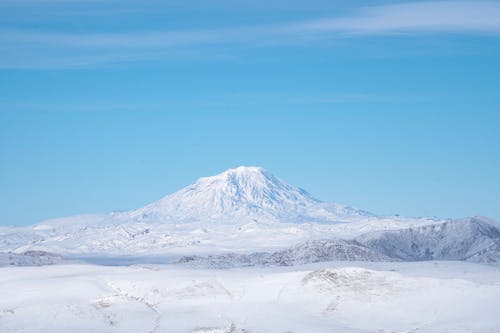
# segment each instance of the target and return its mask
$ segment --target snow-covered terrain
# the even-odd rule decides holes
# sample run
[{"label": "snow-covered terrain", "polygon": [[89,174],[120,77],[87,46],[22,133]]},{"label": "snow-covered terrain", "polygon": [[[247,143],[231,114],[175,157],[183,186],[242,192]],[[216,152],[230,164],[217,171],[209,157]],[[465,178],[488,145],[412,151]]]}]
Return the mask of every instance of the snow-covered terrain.
[{"label": "snow-covered terrain", "polygon": [[282,250],[276,251],[271,253],[265,252],[259,252],[248,254],[242,254],[230,253],[217,255],[201,256],[184,256],[175,263],[185,264],[192,267],[217,268],[227,268],[253,266],[290,266],[311,263],[333,261],[337,260],[346,261],[392,261],[397,260],[374,251],[358,242],[354,241],[348,241],[337,239],[330,239],[326,240],[313,240]]},{"label": "snow-covered terrain", "polygon": [[35,266],[50,265],[67,262],[59,255],[46,252],[42,251],[27,251],[23,253],[0,253],[0,266]]},{"label": "snow-covered terrain", "polygon": [[500,303],[500,271],[497,267],[463,262],[428,262],[399,263],[333,262],[302,266],[221,270],[190,269],[171,265],[140,265],[121,267],[82,265],[57,265],[38,267],[5,267],[0,269],[0,332],[95,332],[244,333],[314,333],[418,332],[497,333],[500,326],[498,311]]},{"label": "snow-covered terrain", "polygon": [[464,218],[459,220],[392,216],[381,216],[341,204],[322,202],[301,189],[288,184],[262,169],[255,167],[238,167],[212,177],[201,178],[197,182],[142,208],[125,212],[76,216],[45,221],[28,227],[0,227],[0,332],[154,332],[219,333],[378,332],[500,332],[500,318],[497,314],[500,302],[500,229],[497,222],[481,217]]}]

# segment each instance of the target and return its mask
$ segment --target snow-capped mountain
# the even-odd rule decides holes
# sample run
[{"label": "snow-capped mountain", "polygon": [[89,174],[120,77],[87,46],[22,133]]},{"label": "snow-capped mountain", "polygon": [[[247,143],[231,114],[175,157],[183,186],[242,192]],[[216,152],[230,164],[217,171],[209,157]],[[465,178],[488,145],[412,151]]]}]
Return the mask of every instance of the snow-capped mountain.
[{"label": "snow-capped mountain", "polygon": [[313,197],[304,190],[286,183],[260,167],[241,167],[228,170],[215,176],[201,178],[193,184],[186,187],[151,204],[127,214],[134,219],[147,222],[172,221],[177,223],[182,222],[204,221],[225,222],[248,222],[252,221],[265,222],[328,222],[369,215],[369,213],[350,207],[337,204],[326,204]]},{"label": "snow-capped mountain", "polygon": [[[387,257],[393,260],[462,259],[478,261],[496,261],[500,258],[499,231],[496,222],[480,219],[457,221],[428,218],[408,218],[397,216],[379,216],[344,205],[322,202],[300,188],[290,185],[259,167],[238,167],[214,176],[201,178],[193,184],[146,206],[135,210],[105,214],[83,215],[44,221],[31,227],[17,228],[0,227],[0,252],[21,254],[27,251],[42,251],[69,256],[163,256],[173,259],[193,255],[218,259],[217,255],[226,254],[220,260],[233,256],[238,261],[276,264],[303,263],[309,260],[382,260]],[[228,267],[236,264],[227,262]]]},{"label": "snow-capped mountain", "polygon": [[284,222],[291,223],[318,222],[322,223],[343,222],[374,216],[373,214],[345,205],[323,202],[313,197],[304,190],[287,183],[260,167],[240,167],[227,170],[215,176],[199,178],[194,184],[189,185],[182,189],[157,201],[135,210],[105,214],[75,216],[44,221],[36,225],[37,230],[60,228],[75,229],[91,226],[105,226],[130,223],[174,223],[174,224],[199,222],[209,225],[213,223],[233,223],[237,224],[253,222],[264,223]]}]

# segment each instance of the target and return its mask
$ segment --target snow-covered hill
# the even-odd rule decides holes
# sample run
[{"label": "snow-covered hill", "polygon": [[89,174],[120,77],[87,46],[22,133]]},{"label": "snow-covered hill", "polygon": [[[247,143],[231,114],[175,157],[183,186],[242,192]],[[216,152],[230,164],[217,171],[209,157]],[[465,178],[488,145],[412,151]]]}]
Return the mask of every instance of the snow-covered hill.
[{"label": "snow-covered hill", "polygon": [[293,246],[289,248],[270,253],[266,252],[259,252],[248,254],[238,254],[232,253],[217,255],[212,255],[204,257],[198,256],[187,256],[180,259],[178,263],[198,268],[228,268],[254,266],[290,266],[331,261],[393,261],[397,260],[379,253],[363,245],[356,241],[350,241],[338,239],[325,239],[323,240],[313,240]]},{"label": "snow-covered hill", "polygon": [[23,253],[0,253],[0,266],[40,266],[56,264],[65,262],[61,256],[54,254],[42,251],[27,251]]}]

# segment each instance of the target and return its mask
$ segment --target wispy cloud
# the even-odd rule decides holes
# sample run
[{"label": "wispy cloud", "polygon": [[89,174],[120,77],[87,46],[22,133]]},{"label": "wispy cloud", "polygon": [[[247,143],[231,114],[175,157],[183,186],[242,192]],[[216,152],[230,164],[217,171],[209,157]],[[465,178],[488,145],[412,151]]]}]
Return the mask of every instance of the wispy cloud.
[{"label": "wispy cloud", "polygon": [[305,32],[343,32],[354,34],[376,35],[381,34],[407,32],[441,32],[500,33],[500,3],[496,2],[468,1],[442,1],[440,2],[422,2],[380,6],[376,7],[369,7],[361,9],[358,14],[351,17],[326,19],[296,24],[293,28],[298,31]]},{"label": "wispy cloud", "polygon": [[350,16],[327,18],[297,22],[290,22],[270,25],[216,29],[126,32],[114,33],[73,33],[0,30],[0,68],[26,68],[88,66],[94,64],[164,57],[176,52],[189,50],[195,53],[199,47],[246,46],[273,46],[287,44],[310,43],[326,38],[387,35],[396,34],[443,33],[500,34],[500,2],[469,1],[442,1],[440,2],[419,2],[361,8]]}]

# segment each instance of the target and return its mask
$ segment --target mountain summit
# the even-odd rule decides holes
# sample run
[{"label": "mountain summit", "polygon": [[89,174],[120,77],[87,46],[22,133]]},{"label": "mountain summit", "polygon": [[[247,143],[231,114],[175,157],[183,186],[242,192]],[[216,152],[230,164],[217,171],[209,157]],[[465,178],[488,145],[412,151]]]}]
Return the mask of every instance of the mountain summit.
[{"label": "mountain summit", "polygon": [[132,212],[133,217],[142,221],[165,221],[188,222],[194,221],[245,222],[251,221],[268,222],[284,221],[289,222],[306,222],[319,221],[326,222],[346,217],[367,214],[353,208],[336,204],[326,204],[313,197],[304,190],[287,183],[260,167],[251,167],[242,166],[227,170],[217,175],[198,179],[195,183],[142,208]]}]

